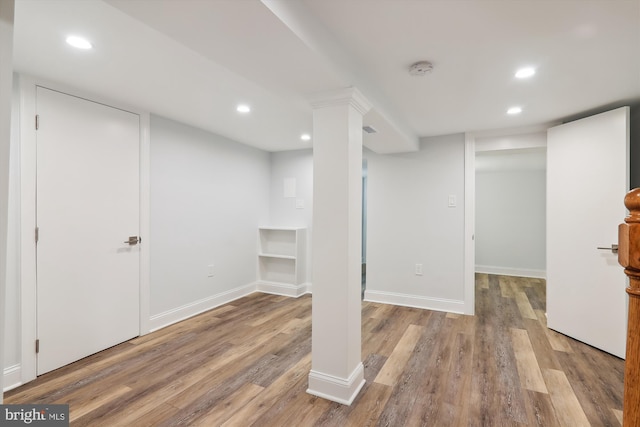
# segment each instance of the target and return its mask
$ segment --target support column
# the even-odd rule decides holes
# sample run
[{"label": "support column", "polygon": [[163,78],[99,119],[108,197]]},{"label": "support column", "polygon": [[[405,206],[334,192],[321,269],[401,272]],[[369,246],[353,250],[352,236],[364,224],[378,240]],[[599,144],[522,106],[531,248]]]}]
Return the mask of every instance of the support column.
[{"label": "support column", "polygon": [[12,66],[14,7],[14,0],[0,0],[0,403],[3,402],[2,394],[4,381],[4,357],[5,317],[6,309],[5,304],[7,245],[8,207],[9,179],[9,159],[11,116],[12,82]]},{"label": "support column", "polygon": [[624,382],[623,421],[623,427],[636,427],[640,425],[640,189],[636,188],[630,191],[623,201],[630,214],[625,218],[625,223],[619,225],[619,246],[618,259],[629,279],[629,285],[626,290],[628,297],[628,317],[626,351]]},{"label": "support column", "polygon": [[362,117],[370,108],[368,101],[354,88],[328,94],[312,103],[313,109],[314,144],[313,153],[313,192],[314,196],[312,257],[313,279],[312,318],[312,367],[309,377],[308,393],[340,403],[350,405],[364,384],[364,370],[361,358],[361,246],[362,196]]}]

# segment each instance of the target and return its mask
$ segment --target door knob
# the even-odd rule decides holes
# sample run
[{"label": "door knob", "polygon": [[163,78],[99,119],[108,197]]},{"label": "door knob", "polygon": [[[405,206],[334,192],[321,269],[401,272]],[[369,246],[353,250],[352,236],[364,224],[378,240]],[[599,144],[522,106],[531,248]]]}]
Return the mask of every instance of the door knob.
[{"label": "door knob", "polygon": [[136,244],[141,242],[141,238],[137,236],[130,236],[127,241],[123,242],[128,244],[131,246],[136,245]]},{"label": "door knob", "polygon": [[618,244],[613,244],[609,247],[597,247],[597,249],[604,250],[609,250],[613,253],[618,253]]}]

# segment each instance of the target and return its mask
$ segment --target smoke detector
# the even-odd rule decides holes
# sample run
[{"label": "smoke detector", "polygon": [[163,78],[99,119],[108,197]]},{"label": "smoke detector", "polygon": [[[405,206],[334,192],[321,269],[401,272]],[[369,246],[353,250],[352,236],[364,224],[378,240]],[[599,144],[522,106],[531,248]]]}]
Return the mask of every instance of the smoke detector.
[{"label": "smoke detector", "polygon": [[409,74],[413,76],[423,76],[433,71],[433,64],[428,61],[420,61],[413,64],[409,67]]}]

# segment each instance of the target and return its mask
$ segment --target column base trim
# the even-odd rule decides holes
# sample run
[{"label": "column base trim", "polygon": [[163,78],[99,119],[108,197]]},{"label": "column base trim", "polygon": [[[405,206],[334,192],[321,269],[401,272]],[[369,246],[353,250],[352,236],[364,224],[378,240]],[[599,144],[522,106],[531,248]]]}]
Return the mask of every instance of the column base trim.
[{"label": "column base trim", "polygon": [[364,368],[362,363],[359,363],[350,376],[346,379],[323,373],[317,371],[311,370],[308,377],[309,385],[307,393],[329,400],[342,404],[350,406],[355,399],[365,383],[364,376]]},{"label": "column base trim", "polygon": [[383,291],[365,290],[364,301],[395,305],[425,309],[455,313],[464,314],[464,301],[460,300],[453,300],[447,299],[395,293]]}]

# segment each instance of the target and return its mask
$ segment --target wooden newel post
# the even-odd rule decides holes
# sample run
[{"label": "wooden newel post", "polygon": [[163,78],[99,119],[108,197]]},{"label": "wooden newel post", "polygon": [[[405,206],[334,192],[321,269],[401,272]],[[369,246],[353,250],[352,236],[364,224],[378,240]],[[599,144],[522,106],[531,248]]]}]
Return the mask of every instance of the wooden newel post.
[{"label": "wooden newel post", "polygon": [[624,200],[625,205],[630,212],[625,219],[625,223],[619,225],[619,244],[618,261],[625,269],[625,273],[629,279],[629,285],[626,290],[629,296],[628,322],[626,352],[624,384],[623,427],[640,427],[640,187],[629,191]]}]

